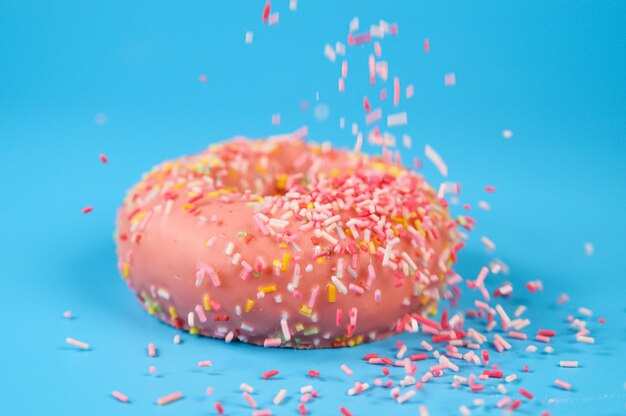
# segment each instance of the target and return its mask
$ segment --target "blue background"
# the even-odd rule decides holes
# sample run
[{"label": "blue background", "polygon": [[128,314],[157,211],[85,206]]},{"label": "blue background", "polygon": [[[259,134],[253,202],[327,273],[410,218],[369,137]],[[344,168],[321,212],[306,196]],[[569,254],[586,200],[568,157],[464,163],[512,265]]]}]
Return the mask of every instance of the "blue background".
[{"label": "blue background", "polygon": [[[425,143],[432,145],[450,166],[450,180],[462,181],[462,202],[469,202],[479,224],[459,262],[458,272],[471,280],[490,258],[478,240],[484,234],[497,243],[496,255],[510,265],[515,294],[505,305],[511,313],[517,304],[527,304],[532,322],[528,334],[543,326],[558,329],[554,354],[525,354],[526,342],[513,341],[514,351],[491,358],[521,379],[507,386],[515,399],[520,385],[535,393],[535,399],[518,409],[525,415],[548,409],[554,414],[623,414],[625,403],[625,318],[626,108],[626,1],[345,2],[300,0],[297,12],[289,12],[287,0],[273,1],[281,22],[271,28],[261,24],[262,1],[4,1],[0,2],[0,127],[2,248],[0,374],[0,414],[214,415],[213,402],[220,399],[229,414],[250,414],[237,386],[244,381],[254,386],[260,407],[273,409],[276,414],[297,414],[298,387],[313,383],[321,397],[307,406],[312,415],[338,414],[339,405],[346,405],[355,415],[405,411],[416,415],[418,404],[425,404],[433,415],[458,413],[458,407],[480,396],[487,404],[474,414],[488,412],[501,397],[491,380],[481,394],[450,390],[451,375],[430,382],[401,408],[380,388],[355,398],[345,395],[354,380],[371,382],[381,371],[358,360],[365,352],[392,354],[398,338],[417,352],[422,335],[404,336],[352,349],[321,351],[280,351],[196,338],[183,333],[183,345],[172,345],[173,330],[145,314],[118,276],[112,236],[115,212],[127,188],[147,169],[164,159],[199,151],[212,142],[240,134],[262,137],[308,125],[311,139],[351,146],[350,122],[363,124],[362,97],[366,93],[375,104],[381,82],[369,90],[366,80],[368,46],[349,49],[350,70],[345,95],[337,94],[340,63],[331,64],[322,54],[324,43],[345,42],[349,20],[358,15],[362,28],[381,19],[399,23],[400,36],[382,40],[383,56],[404,85],[415,84],[415,97],[400,107],[409,112],[409,126],[394,132],[411,134],[415,146],[404,155],[422,157]],[[595,311],[588,324],[598,343],[592,346],[575,342],[563,319],[582,305]],[[330,109],[330,119],[322,123],[298,106],[305,99],[314,107],[316,94]],[[181,389],[186,399],[163,408],[156,406],[155,398]],[[80,352],[63,343],[67,335],[91,343],[92,351]],[[522,285],[533,279],[542,279],[545,290],[531,296]],[[275,407],[270,401],[280,388],[287,388],[290,399]],[[556,377],[571,382],[576,391],[564,392],[551,386]],[[580,359],[582,369],[559,369],[559,359]],[[113,389],[126,393],[133,403],[125,406],[109,397]],[[436,185],[441,177],[427,160],[423,172]],[[268,381],[259,380],[261,372],[278,367],[280,376]],[[457,86],[445,88],[442,77],[456,72]],[[565,291],[573,301],[559,308],[554,300]],[[160,357],[147,358],[146,344],[155,342]],[[208,358],[215,363],[209,370],[198,369],[196,362]],[[319,369],[323,377],[310,381],[305,374],[308,369]],[[356,374],[350,379],[338,369],[345,362]],[[476,208],[481,198],[493,205],[489,213]],[[594,243],[594,256],[584,255],[584,242]],[[108,115],[104,126],[93,122],[97,112]],[[281,126],[270,125],[274,112],[282,114]],[[254,31],[253,45],[244,44],[245,31]],[[431,53],[423,54],[422,39],[430,38]],[[85,204],[96,208],[89,216],[79,214]],[[97,154],[106,153],[111,161],[104,167]],[[483,192],[486,184],[498,187],[495,195]],[[489,276],[492,288],[506,277]],[[502,139],[503,129],[513,130],[513,139]],[[339,130],[339,116],[346,117],[347,129]],[[148,366],[156,365],[158,377],[148,375]],[[212,398],[204,393],[209,385],[216,389]],[[476,295],[468,292],[464,302],[469,305]],[[61,318],[69,308],[76,319]],[[434,360],[420,366],[420,375]],[[526,363],[532,372],[520,373]]]}]

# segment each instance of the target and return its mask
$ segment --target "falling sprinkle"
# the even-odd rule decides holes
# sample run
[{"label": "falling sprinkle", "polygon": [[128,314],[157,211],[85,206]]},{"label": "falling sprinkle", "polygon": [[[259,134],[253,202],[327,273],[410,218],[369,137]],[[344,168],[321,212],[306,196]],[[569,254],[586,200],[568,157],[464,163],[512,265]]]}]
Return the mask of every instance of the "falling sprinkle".
[{"label": "falling sprinkle", "polygon": [[586,242],[584,245],[584,249],[586,254],[589,256],[593,255],[594,251],[594,246],[592,243]]},{"label": "falling sprinkle", "polygon": [[107,164],[108,163],[108,159],[106,155],[104,154],[99,154],[99,158],[103,164]]},{"label": "falling sprinkle", "polygon": [[329,108],[326,104],[320,103],[314,107],[313,112],[314,118],[319,121],[323,121],[327,120],[330,115],[330,110]]},{"label": "falling sprinkle", "polygon": [[425,147],[425,153],[427,158],[436,166],[440,173],[443,177],[447,177],[448,173],[448,169],[447,166],[440,156],[428,143]]},{"label": "falling sprinkle", "polygon": [[445,86],[451,87],[456,85],[456,77],[455,73],[447,73],[446,75],[445,73],[444,80]]},{"label": "falling sprinkle", "polygon": [[253,36],[254,36],[253,32],[249,31],[247,31],[245,35],[245,43],[248,44],[252,44],[253,40]]},{"label": "falling sprinkle", "polygon": [[108,116],[104,113],[98,113],[94,116],[94,120],[97,125],[105,125],[108,121]]},{"label": "falling sprinkle", "polygon": [[510,130],[506,129],[502,131],[502,135],[504,139],[508,139],[512,138],[513,134],[514,133]]},{"label": "falling sprinkle", "polygon": [[89,213],[93,211],[93,207],[91,206],[87,206],[82,209],[82,214],[86,214]]},{"label": "falling sprinkle", "polygon": [[201,83],[205,83],[207,80],[207,76],[205,74],[201,74],[200,76],[199,74],[199,80]]}]

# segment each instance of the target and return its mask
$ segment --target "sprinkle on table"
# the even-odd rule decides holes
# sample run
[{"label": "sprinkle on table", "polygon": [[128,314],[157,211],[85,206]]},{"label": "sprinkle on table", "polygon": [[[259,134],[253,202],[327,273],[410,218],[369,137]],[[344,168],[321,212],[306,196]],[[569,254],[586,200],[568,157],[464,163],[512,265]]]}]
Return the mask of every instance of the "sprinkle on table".
[{"label": "sprinkle on table", "polygon": [[87,350],[90,348],[88,343],[83,342],[69,337],[67,338],[66,339],[66,343],[70,345],[74,346],[80,349]]},{"label": "sprinkle on table", "polygon": [[119,401],[124,403],[128,403],[129,402],[129,398],[124,394],[118,391],[113,391],[112,394],[113,397]]},{"label": "sprinkle on table", "polygon": [[179,391],[167,395],[159,398],[156,401],[159,406],[162,406],[173,402],[178,400],[182,398],[182,393]]}]

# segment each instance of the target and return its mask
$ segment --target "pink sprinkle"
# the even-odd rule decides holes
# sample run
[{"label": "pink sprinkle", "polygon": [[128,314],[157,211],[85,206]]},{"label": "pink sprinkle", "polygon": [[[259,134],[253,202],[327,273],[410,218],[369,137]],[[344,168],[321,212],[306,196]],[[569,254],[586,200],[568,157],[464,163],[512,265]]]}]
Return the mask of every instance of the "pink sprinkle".
[{"label": "pink sprinkle", "polygon": [[71,319],[72,317],[72,315],[71,311],[68,310],[63,313],[63,317],[66,319]]},{"label": "pink sprinkle", "polygon": [[214,391],[213,387],[208,387],[206,391],[206,394],[210,396],[211,395],[212,395]]},{"label": "pink sprinkle", "polygon": [[156,349],[153,343],[149,343],[148,346],[148,355],[151,357],[155,357],[156,355]]},{"label": "pink sprinkle", "polygon": [[250,406],[250,407],[255,408],[258,406],[256,402],[248,392],[244,392],[243,395],[243,396]]},{"label": "pink sprinkle", "polygon": [[558,306],[559,305],[561,305],[569,301],[569,296],[566,294],[561,294],[557,299]]},{"label": "pink sprinkle", "polygon": [[349,376],[351,376],[353,375],[353,371],[345,364],[343,364],[339,367]]},{"label": "pink sprinkle", "polygon": [[571,390],[571,384],[562,380],[558,379],[556,379],[554,383],[555,383],[555,385],[563,389],[567,390]]},{"label": "pink sprinkle", "polygon": [[261,410],[255,411],[251,414],[254,416],[270,416],[272,415],[272,411],[268,409],[264,410]]},{"label": "pink sprinkle", "polygon": [[266,338],[264,341],[264,347],[277,347],[281,345],[282,341],[282,339],[280,338]]},{"label": "pink sprinkle", "polygon": [[493,186],[486,186],[485,189],[486,192],[491,193],[495,192],[496,188]]},{"label": "pink sprinkle", "polygon": [[279,372],[279,371],[274,369],[266,372],[262,374],[262,378],[265,379],[267,379],[275,376],[280,373]]},{"label": "pink sprinkle", "polygon": [[205,74],[201,74],[199,77],[199,81],[203,83],[207,81],[207,76]]},{"label": "pink sprinkle", "polygon": [[444,75],[444,82],[446,86],[455,86],[456,84],[456,77],[454,73],[448,73]]},{"label": "pink sprinkle", "polygon": [[535,338],[535,340],[541,342],[548,343],[550,342],[550,338],[546,336],[541,335],[537,335]]},{"label": "pink sprinkle", "polygon": [[198,366],[201,367],[208,367],[212,366],[212,361],[208,360],[204,361],[202,361],[198,362]]},{"label": "pink sprinkle", "polygon": [[82,209],[82,214],[86,214],[89,213],[93,211],[93,207],[91,206],[87,206]]},{"label": "pink sprinkle", "polygon": [[160,406],[173,402],[182,398],[182,392],[178,391],[162,397],[158,399],[157,400],[157,404]]},{"label": "pink sprinkle", "polygon": [[527,339],[527,335],[523,333],[514,331],[509,331],[509,334],[508,332],[509,337],[522,340],[526,340]]},{"label": "pink sprinkle", "polygon": [[400,82],[398,77],[394,77],[394,106],[398,106],[400,101]]},{"label": "pink sprinkle", "polygon": [[106,155],[104,154],[99,154],[99,158],[103,164],[107,164],[108,163],[108,159]]},{"label": "pink sprinkle", "polygon": [[509,397],[504,397],[504,398],[497,402],[497,407],[500,408],[501,408],[507,405],[511,400]]},{"label": "pink sprinkle", "polygon": [[113,397],[119,401],[124,403],[128,403],[129,401],[128,397],[122,393],[118,391],[113,391],[112,394]]},{"label": "pink sprinkle", "polygon": [[424,51],[425,53],[429,53],[430,51],[430,43],[428,38],[424,39]]},{"label": "pink sprinkle", "polygon": [[150,374],[152,374],[156,373],[156,369],[157,370],[155,366],[150,366],[149,369]]}]

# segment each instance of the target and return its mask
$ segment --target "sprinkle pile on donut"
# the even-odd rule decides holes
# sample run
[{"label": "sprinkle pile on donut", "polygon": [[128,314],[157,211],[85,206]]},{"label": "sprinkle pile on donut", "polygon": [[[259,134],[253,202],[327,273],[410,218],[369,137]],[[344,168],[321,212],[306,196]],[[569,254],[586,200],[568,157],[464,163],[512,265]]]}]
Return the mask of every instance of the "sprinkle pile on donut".
[{"label": "sprinkle pile on donut", "polygon": [[451,340],[465,336],[459,329],[444,328],[424,316],[435,313],[439,298],[453,296],[445,290],[446,280],[458,278],[451,268],[462,245],[456,221],[450,217],[445,200],[439,198],[422,176],[386,158],[308,143],[299,133],[262,140],[238,138],[212,147],[198,154],[162,163],[130,190],[118,214],[116,237],[121,275],[150,314],[189,333],[274,347],[317,348],[352,346],[412,330],[419,322]]}]

